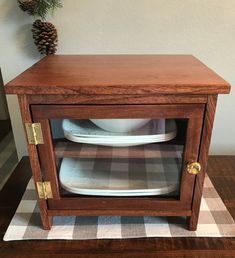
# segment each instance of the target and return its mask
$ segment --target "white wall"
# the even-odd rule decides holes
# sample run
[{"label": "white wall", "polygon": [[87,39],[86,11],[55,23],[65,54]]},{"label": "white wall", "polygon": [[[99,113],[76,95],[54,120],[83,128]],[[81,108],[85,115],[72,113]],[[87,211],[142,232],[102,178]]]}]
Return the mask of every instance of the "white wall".
[{"label": "white wall", "polygon": [[[56,12],[54,18],[49,19],[58,27],[59,37],[59,45],[58,54],[103,53],[108,54],[119,53],[123,54],[128,53],[137,54],[141,53],[154,54],[162,53],[185,54],[193,54],[218,73],[234,86],[235,82],[235,74],[234,70],[235,64],[235,0],[206,0],[202,1],[194,0],[78,0],[63,0],[64,7]],[[1,1],[1,5],[8,6],[8,10],[1,11],[11,13],[0,28],[5,32],[0,34],[2,43],[6,47],[3,65],[6,73],[6,81],[35,61],[38,57],[32,44],[31,38],[28,31],[30,19],[15,8],[9,0]],[[230,95],[221,95],[219,99],[211,148],[211,154],[235,154],[235,136],[234,132],[235,124],[235,94],[233,90]],[[16,144],[20,153],[24,153],[25,144]],[[15,99],[8,98],[10,107],[14,107]],[[15,137],[21,139],[22,131],[20,130]],[[19,123],[18,114],[14,118],[14,123]]]},{"label": "white wall", "polygon": [[[17,75],[22,72],[38,60],[39,60],[39,55],[36,50],[32,42],[30,29],[31,29],[32,18],[26,15],[18,9],[17,1],[0,0],[0,66],[2,70],[3,79],[5,83],[12,79]],[[27,155],[26,143],[23,130],[17,97],[14,95],[8,95],[7,98],[8,106],[12,124],[18,156],[20,159],[23,155]]]}]

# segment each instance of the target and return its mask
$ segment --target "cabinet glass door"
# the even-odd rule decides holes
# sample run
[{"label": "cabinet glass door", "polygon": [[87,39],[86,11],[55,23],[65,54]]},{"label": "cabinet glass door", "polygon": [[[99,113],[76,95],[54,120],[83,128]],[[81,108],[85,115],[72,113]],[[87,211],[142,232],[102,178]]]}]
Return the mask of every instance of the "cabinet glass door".
[{"label": "cabinet glass door", "polygon": [[[197,161],[201,131],[201,127],[203,115],[203,105],[144,105],[102,106],[66,105],[62,106],[52,105],[48,106],[36,105],[32,107],[34,122],[41,123],[44,143],[38,146],[43,177],[45,181],[50,181],[52,186],[53,198],[47,201],[51,208],[57,208],[66,207],[71,209],[88,208],[102,209],[110,207],[130,209],[141,208],[138,199],[147,201],[141,204],[142,209],[155,209],[159,207],[164,210],[168,203],[176,206],[180,204],[187,209],[191,204],[195,176],[187,172],[188,163]],[[126,207],[125,200],[131,205]],[[98,201],[94,205],[94,199]]]}]

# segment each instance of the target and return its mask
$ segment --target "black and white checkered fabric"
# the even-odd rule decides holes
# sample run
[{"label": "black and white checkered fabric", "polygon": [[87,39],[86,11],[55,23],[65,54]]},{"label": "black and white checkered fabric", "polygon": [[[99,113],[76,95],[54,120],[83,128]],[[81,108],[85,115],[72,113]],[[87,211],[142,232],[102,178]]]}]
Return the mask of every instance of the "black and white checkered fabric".
[{"label": "black and white checkered fabric", "polygon": [[43,230],[41,226],[40,216],[37,204],[33,180],[30,181],[16,212],[8,228],[4,237],[4,241],[35,239],[66,239],[70,240],[87,239],[104,239],[154,237],[235,237],[235,223],[216,191],[209,178],[206,176],[204,187],[198,226],[197,231],[193,232],[186,229],[186,218],[182,217],[146,217],[108,216],[84,217],[69,216],[65,217],[54,217],[53,225],[50,231]]}]

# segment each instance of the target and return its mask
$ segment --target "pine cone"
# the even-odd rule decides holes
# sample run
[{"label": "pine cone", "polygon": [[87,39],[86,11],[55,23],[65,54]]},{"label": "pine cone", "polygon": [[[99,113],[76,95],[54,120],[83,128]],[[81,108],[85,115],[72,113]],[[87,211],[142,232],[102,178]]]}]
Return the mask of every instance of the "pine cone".
[{"label": "pine cone", "polygon": [[30,15],[36,15],[37,11],[37,1],[35,0],[18,0],[19,6],[22,11],[26,12]]},{"label": "pine cone", "polygon": [[32,29],[34,42],[38,49],[38,50],[41,54],[50,55],[55,54],[55,53],[57,50],[57,42],[58,40],[57,31],[55,27],[52,23],[46,22],[44,22],[40,20],[36,20],[33,24],[33,25]]}]

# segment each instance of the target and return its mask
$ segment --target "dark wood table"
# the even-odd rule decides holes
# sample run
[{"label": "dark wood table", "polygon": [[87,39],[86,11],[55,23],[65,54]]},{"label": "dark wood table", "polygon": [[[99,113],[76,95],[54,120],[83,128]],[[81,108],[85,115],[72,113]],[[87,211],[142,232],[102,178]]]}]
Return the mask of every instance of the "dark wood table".
[{"label": "dark wood table", "polygon": [[[235,238],[209,238],[205,237],[179,238],[149,238],[137,239],[115,240],[91,240],[81,241],[77,240],[71,241],[66,240],[32,241],[19,241],[3,242],[2,239],[26,187],[27,183],[31,176],[31,171],[28,158],[24,157],[20,162],[12,175],[0,193],[0,232],[1,236],[0,247],[0,258],[35,257],[51,257],[70,257],[68,258],[77,257],[133,257],[191,257],[235,257]],[[234,219],[235,219],[235,156],[210,156],[209,161],[208,174],[218,192]]]}]

